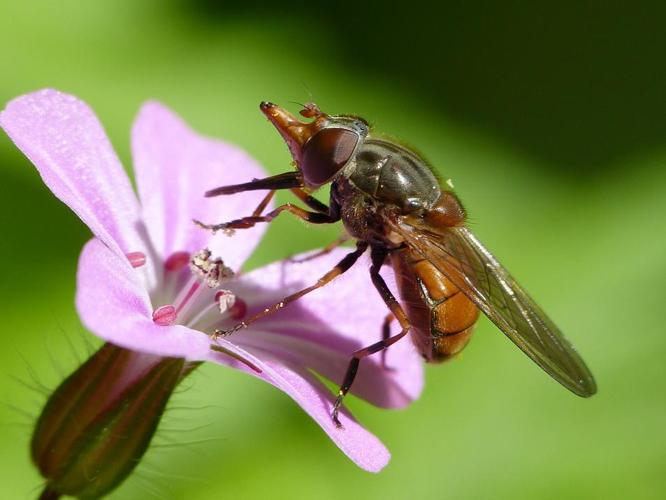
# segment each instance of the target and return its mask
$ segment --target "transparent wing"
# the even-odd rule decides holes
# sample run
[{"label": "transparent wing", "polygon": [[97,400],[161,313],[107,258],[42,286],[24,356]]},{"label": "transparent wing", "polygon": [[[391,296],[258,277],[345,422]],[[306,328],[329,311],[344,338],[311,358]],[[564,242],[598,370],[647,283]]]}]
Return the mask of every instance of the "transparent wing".
[{"label": "transparent wing", "polygon": [[588,397],[596,392],[596,384],[592,375],[582,359],[556,326],[493,256],[466,227],[460,227],[432,230],[426,227],[416,227],[399,218],[391,223],[395,231],[402,235],[411,248],[434,265],[473,301],[523,352],[552,377],[577,395]]}]

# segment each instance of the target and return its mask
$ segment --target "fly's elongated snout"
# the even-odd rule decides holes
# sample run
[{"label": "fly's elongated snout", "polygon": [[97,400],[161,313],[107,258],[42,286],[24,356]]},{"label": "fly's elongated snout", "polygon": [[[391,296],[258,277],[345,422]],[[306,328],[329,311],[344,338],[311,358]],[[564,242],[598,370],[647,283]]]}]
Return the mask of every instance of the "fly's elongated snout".
[{"label": "fly's elongated snout", "polygon": [[302,156],[302,149],[306,142],[320,130],[325,127],[328,120],[328,116],[318,111],[317,107],[306,107],[305,109],[309,111],[303,115],[314,118],[313,122],[307,123],[300,121],[297,117],[287,110],[271,102],[263,101],[260,105],[260,109],[263,113],[275,127],[281,135],[287,144],[295,162],[299,166]]},{"label": "fly's elongated snout", "polygon": [[277,129],[287,144],[296,166],[301,173],[306,186],[311,189],[315,189],[329,182],[349,162],[356,150],[360,140],[367,134],[367,127],[364,121],[351,116],[330,116],[320,111],[314,103],[306,104],[300,112],[300,116],[313,119],[309,122],[303,122],[294,115],[280,106],[265,101],[260,104],[260,109]]}]

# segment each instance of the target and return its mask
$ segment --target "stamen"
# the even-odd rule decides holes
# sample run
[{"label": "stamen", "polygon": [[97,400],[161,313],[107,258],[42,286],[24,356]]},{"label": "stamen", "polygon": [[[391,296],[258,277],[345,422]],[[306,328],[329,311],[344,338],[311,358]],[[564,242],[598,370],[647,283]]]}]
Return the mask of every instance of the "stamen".
[{"label": "stamen", "polygon": [[176,307],[175,312],[182,315],[185,311],[185,307],[193,302],[193,298],[199,294],[195,293],[201,288],[201,283],[194,276],[188,283],[181,293],[180,293],[175,302],[177,304]]},{"label": "stamen", "polygon": [[[246,301],[239,297],[229,290],[220,290],[216,292],[213,302],[204,307],[195,317],[188,321],[187,325],[201,331],[206,331],[214,329],[220,325],[220,321],[224,319],[220,317],[226,315],[235,321],[242,319],[247,313],[248,307]],[[210,314],[214,308],[218,310],[216,314]]]},{"label": "stamen", "polygon": [[171,305],[163,305],[154,310],[152,316],[153,322],[160,326],[169,326],[175,323],[177,315],[176,309]]},{"label": "stamen", "polygon": [[243,319],[246,316],[248,308],[247,303],[242,299],[237,297],[234,303],[229,309],[229,313],[232,319],[237,320]]},{"label": "stamen", "polygon": [[[217,325],[219,322],[219,318],[217,314],[213,314],[213,318],[209,318],[209,314],[213,309],[217,309],[221,315],[231,310],[238,299],[236,297],[230,290],[219,290],[216,293],[212,302],[206,305],[192,318],[187,323],[187,325],[198,330],[205,331],[210,329],[213,325]],[[199,323],[205,318],[209,320],[203,325]]]},{"label": "stamen", "polygon": [[218,258],[210,260],[211,252],[207,249],[203,249],[192,256],[190,263],[190,267],[193,273],[201,277],[209,288],[217,288],[222,280],[230,278],[234,276],[233,272],[229,267],[225,266],[222,260]]},{"label": "stamen", "polygon": [[168,257],[164,263],[165,270],[172,272],[179,271],[189,263],[190,259],[190,254],[184,251],[180,251],[172,254]]},{"label": "stamen", "polygon": [[[167,259],[164,265],[166,271],[176,271],[183,268],[188,263],[192,274],[183,286],[182,282],[175,272],[167,272],[165,278],[165,284],[180,282],[179,291],[173,301],[173,312],[180,324],[191,325],[198,322],[215,306],[221,307],[219,300],[220,294],[215,295],[215,301],[202,304],[199,298],[206,289],[214,289],[219,287],[222,281],[233,276],[233,271],[225,265],[220,258],[211,259],[211,250],[203,249],[189,257],[186,252],[176,252]],[[235,300],[232,293],[228,292],[222,313],[232,309]],[[191,311],[194,306],[195,310]]]},{"label": "stamen", "polygon": [[234,276],[233,271],[225,265],[221,259],[217,259],[213,262],[213,266],[209,272],[206,276],[205,281],[206,285],[210,288],[217,288],[221,282]]},{"label": "stamen", "polygon": [[167,257],[163,264],[162,286],[158,293],[163,302],[172,302],[184,279],[187,279],[181,271],[189,264],[190,254],[185,251],[179,251],[173,253]]},{"label": "stamen", "polygon": [[136,251],[138,252],[130,252],[126,254],[126,256],[130,263],[133,268],[137,268],[143,266],[146,262],[146,256],[144,253]]},{"label": "stamen", "polygon": [[215,302],[218,306],[220,313],[223,314],[229,310],[233,307],[236,301],[236,297],[233,293],[228,290],[219,290],[215,295]]},{"label": "stamen", "polygon": [[199,275],[200,277],[204,277],[208,273],[210,264],[209,260],[211,253],[209,249],[205,248],[192,255],[191,259],[189,262],[191,271],[195,274]]}]

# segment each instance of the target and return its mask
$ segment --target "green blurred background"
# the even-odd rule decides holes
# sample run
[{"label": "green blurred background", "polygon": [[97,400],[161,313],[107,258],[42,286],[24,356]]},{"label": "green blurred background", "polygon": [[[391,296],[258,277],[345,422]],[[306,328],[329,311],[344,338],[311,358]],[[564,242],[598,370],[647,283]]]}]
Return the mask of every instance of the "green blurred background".
[{"label": "green blurred background", "polygon": [[[419,1],[392,8],[366,4],[319,7],[303,1],[275,5],[271,2],[119,1],[5,1],[0,4],[0,102],[47,85],[81,96],[97,111],[125,165],[130,167],[129,128],[141,101],[155,97],[172,107],[200,131],[243,145],[274,174],[286,170],[289,160],[285,146],[256,108],[263,98],[280,103],[315,100],[327,111],[361,113],[381,130],[403,138],[425,152],[445,178],[450,176],[471,214],[473,229],[568,333],[596,375],[600,393],[589,400],[577,399],[543,374],[484,319],[461,359],[439,367],[428,367],[424,396],[405,411],[383,411],[350,397],[349,404],[358,418],[384,441],[394,455],[390,465],[377,476],[358,470],[290,399],[257,380],[217,366],[203,366],[183,385],[143,463],[112,498],[522,498],[663,498],[666,494],[666,403],[664,310],[666,266],[666,98],[664,8],[641,1],[617,9],[605,2],[578,2],[573,6],[518,2],[442,4],[437,11]],[[49,191],[4,134],[0,138],[0,300],[4,335],[0,352],[0,498],[33,498],[41,482],[28,457],[29,432],[45,396],[23,384],[53,387],[86,355],[85,341],[98,342],[81,328],[72,304],[77,254],[90,233]],[[274,223],[250,267],[325,244],[337,235],[336,228],[308,228],[287,217]]]}]

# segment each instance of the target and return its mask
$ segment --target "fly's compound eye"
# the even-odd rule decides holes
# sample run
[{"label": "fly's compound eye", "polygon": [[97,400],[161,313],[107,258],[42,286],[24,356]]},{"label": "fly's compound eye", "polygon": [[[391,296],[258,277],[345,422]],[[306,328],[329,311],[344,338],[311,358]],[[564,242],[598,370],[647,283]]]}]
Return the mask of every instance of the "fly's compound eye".
[{"label": "fly's compound eye", "polygon": [[307,186],[321,186],[330,180],[349,162],[359,140],[359,133],[343,128],[324,128],[318,132],[306,142],[303,148],[299,166]]}]

